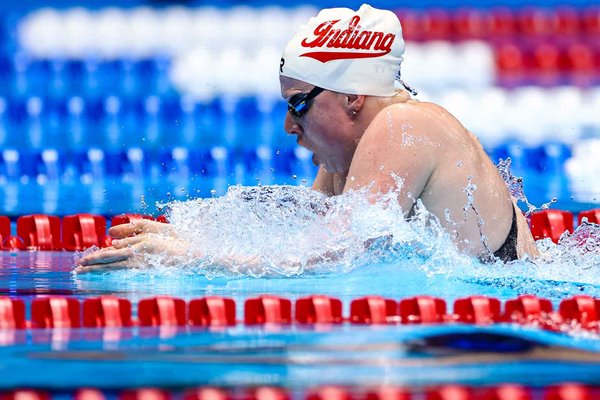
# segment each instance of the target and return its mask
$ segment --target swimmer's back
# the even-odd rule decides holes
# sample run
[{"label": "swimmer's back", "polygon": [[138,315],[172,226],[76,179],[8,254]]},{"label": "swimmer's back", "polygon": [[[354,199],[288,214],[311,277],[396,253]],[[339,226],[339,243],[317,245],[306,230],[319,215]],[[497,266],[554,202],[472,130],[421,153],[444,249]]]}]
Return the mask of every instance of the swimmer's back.
[{"label": "swimmer's back", "polygon": [[[410,181],[412,175],[422,174],[423,185],[412,185],[411,198],[420,199],[428,210],[439,218],[442,224],[452,235],[459,248],[470,254],[477,256],[495,251],[503,245],[511,228],[513,201],[503,180],[476,137],[445,109],[436,104],[400,98],[398,102],[382,109],[372,121],[359,143],[350,170],[351,175],[358,170],[371,169],[372,179],[362,179],[363,183],[382,181],[382,174],[393,174]],[[333,194],[340,194],[340,186],[344,186],[345,176],[329,174],[321,170],[314,183]],[[525,221],[519,211],[518,216],[519,238],[519,257],[525,248],[530,254],[536,251]],[[373,171],[384,167],[386,171]],[[381,185],[382,190],[390,185]],[[409,216],[413,210],[406,210]]]}]

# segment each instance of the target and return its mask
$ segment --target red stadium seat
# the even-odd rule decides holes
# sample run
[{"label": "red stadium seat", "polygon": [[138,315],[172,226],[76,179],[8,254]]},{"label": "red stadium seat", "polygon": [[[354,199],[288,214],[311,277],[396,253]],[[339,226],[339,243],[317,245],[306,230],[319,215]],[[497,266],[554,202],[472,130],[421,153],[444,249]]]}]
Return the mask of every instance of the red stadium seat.
[{"label": "red stadium seat", "polygon": [[520,34],[526,37],[539,36],[547,36],[556,31],[555,25],[556,21],[552,12],[548,9],[537,7],[527,7],[517,11],[517,20],[518,30]]},{"label": "red stadium seat", "polygon": [[600,34],[600,6],[592,6],[582,11],[582,32],[584,36],[593,38],[597,38]]},{"label": "red stadium seat", "polygon": [[567,36],[573,36],[577,35],[581,33],[582,27],[580,16],[578,12],[574,7],[563,6],[555,9],[554,14],[554,34],[564,37]]},{"label": "red stadium seat", "polygon": [[517,33],[517,26],[516,17],[514,13],[510,8],[504,7],[500,7],[491,9],[490,37],[514,37]]},{"label": "red stadium seat", "polygon": [[425,11],[422,18],[423,32],[423,40],[451,40],[453,37],[453,29],[450,14],[444,9],[433,8]]},{"label": "red stadium seat", "polygon": [[423,31],[422,16],[420,12],[412,9],[403,9],[395,11],[400,20],[402,25],[402,31],[404,39],[408,41],[419,41],[423,39]]},{"label": "red stadium seat", "polygon": [[452,21],[453,23],[453,29],[458,40],[477,39],[483,39],[487,37],[491,30],[491,19],[488,13],[475,8],[460,8],[453,15]]}]

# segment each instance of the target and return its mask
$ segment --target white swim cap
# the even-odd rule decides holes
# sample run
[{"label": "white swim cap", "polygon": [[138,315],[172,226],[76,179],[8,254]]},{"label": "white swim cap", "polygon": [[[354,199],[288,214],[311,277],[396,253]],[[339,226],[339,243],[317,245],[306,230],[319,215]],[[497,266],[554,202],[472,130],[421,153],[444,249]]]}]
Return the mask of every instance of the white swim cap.
[{"label": "white swim cap", "polygon": [[400,76],[400,66],[405,48],[400,22],[395,14],[390,11],[382,10],[363,4],[357,12],[347,8],[324,9],[315,17],[311,18],[306,25],[301,26],[299,30],[288,43],[283,53],[280,65],[280,75],[296,79],[330,90],[343,93],[382,96],[391,96],[395,94],[395,82]]}]

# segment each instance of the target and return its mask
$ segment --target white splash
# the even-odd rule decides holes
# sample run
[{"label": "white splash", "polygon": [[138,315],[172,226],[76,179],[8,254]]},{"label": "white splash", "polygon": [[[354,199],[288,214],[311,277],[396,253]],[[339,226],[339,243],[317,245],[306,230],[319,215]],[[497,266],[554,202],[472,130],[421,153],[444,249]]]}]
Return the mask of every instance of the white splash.
[{"label": "white splash", "polygon": [[[460,253],[438,219],[430,214],[418,200],[415,204],[414,215],[407,221],[394,192],[384,196],[376,203],[369,201],[367,189],[329,198],[308,188],[292,186],[232,186],[223,197],[166,203],[158,206],[166,214],[179,239],[190,244],[190,256],[180,257],[164,254],[144,255],[142,268],[116,272],[122,282],[134,277],[148,279],[168,276],[175,280],[182,277],[225,278],[225,279],[258,277],[281,278],[275,286],[291,288],[295,291],[315,290],[315,276],[328,286],[318,291],[365,293],[421,294],[426,293],[448,298],[479,292],[507,298],[527,292],[557,300],[565,296],[582,293],[600,295],[600,225],[583,223],[572,235],[565,234],[558,245],[546,240],[537,242],[541,256],[534,260],[522,260],[506,264],[500,261],[483,264],[476,258]],[[516,185],[514,192],[527,202],[522,190],[522,182],[510,174],[507,165],[500,165],[501,173]],[[298,287],[309,283],[309,288]],[[262,284],[255,280],[254,287]]]},{"label": "white splash", "polygon": [[[375,261],[401,256],[443,260],[449,265],[469,258],[458,252],[437,220],[418,203],[415,217],[408,221],[392,193],[371,205],[365,190],[328,198],[308,188],[289,186],[272,186],[252,187],[232,186],[224,197],[166,204],[167,215],[179,238],[191,243],[191,253],[204,255],[193,267],[209,276],[291,276],[310,273],[346,272]],[[426,262],[420,267],[430,273],[439,273],[439,268]]]}]

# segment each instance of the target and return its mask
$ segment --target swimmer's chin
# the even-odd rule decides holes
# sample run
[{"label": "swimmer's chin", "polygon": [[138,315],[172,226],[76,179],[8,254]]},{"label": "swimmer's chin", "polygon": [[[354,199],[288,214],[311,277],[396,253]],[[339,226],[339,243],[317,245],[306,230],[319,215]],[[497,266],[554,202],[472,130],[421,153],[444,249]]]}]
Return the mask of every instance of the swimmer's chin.
[{"label": "swimmer's chin", "polygon": [[321,166],[318,161],[316,155],[316,154],[313,153],[312,157],[312,161],[313,165],[318,166],[316,167],[320,167]]}]

